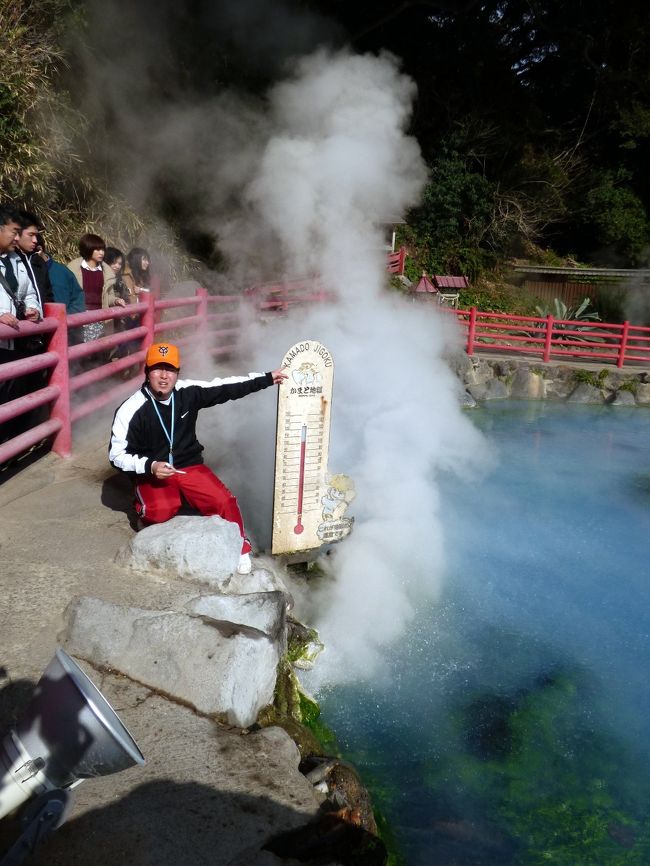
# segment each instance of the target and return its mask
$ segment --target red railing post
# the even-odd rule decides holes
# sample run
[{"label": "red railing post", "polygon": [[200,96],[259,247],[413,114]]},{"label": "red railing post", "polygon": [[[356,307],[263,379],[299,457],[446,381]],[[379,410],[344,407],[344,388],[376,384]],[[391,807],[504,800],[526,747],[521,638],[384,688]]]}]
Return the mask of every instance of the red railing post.
[{"label": "red railing post", "polygon": [[57,353],[58,359],[50,378],[50,385],[58,387],[60,393],[53,403],[50,414],[50,418],[61,422],[61,427],[53,440],[52,451],[62,457],[69,457],[72,452],[72,426],[70,398],[68,348],[68,332],[65,304],[46,303],[44,311],[46,318],[55,318],[58,326],[49,339],[48,351]]},{"label": "red railing post", "polygon": [[470,310],[470,315],[468,329],[467,347],[466,351],[469,356],[473,356],[475,338],[477,311],[476,307],[472,307]]},{"label": "red railing post", "polygon": [[543,352],[543,361],[547,363],[550,359],[552,338],[553,332],[554,318],[550,313],[546,318],[546,325],[545,338]]},{"label": "red railing post", "polygon": [[398,275],[404,275],[406,254],[406,247],[402,245],[399,250],[399,266]]},{"label": "red railing post", "polygon": [[208,350],[208,290],[199,286],[196,290],[196,295],[199,299],[196,311],[198,318],[197,335],[198,343],[204,350]]},{"label": "red railing post", "polygon": [[152,344],[155,339],[155,333],[154,329],[155,321],[155,298],[153,293],[146,293],[145,296],[146,302],[148,306],[142,317],[142,325],[147,328],[147,335],[145,339],[145,347]]},{"label": "red railing post", "polygon": [[630,325],[627,319],[623,324],[623,329],[621,335],[617,360],[617,367],[620,368],[624,366],[625,356],[628,341],[629,329]]}]

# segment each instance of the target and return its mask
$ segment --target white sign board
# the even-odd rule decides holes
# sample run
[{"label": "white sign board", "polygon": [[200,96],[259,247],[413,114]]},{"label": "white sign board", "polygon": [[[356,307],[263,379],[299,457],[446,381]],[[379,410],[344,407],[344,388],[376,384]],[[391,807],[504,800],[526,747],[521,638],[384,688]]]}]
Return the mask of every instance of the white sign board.
[{"label": "white sign board", "polygon": [[278,390],[278,407],[272,549],[272,554],[292,554],[315,549],[343,538],[351,531],[352,519],[342,516],[354,496],[354,485],[348,477],[343,475],[330,476],[327,471],[334,365],[330,352],[317,340],[305,340],[296,344],[286,353],[281,366],[289,378]]}]

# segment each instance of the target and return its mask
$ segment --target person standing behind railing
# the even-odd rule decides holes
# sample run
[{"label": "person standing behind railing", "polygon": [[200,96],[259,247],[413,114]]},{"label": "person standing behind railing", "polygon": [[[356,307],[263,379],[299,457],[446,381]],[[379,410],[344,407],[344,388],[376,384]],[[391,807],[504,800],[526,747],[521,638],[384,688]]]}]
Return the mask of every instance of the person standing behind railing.
[{"label": "person standing behind railing", "polygon": [[[95,310],[117,306],[125,306],[125,301],[114,294],[115,275],[111,269],[104,261],[106,245],[103,239],[97,235],[89,233],[82,236],[79,242],[80,257],[68,263],[68,267],[77,279],[83,290],[87,310]],[[106,330],[102,321],[85,326],[84,342],[97,339],[105,334]]]},{"label": "person standing behind railing", "polygon": [[[18,212],[9,206],[0,205],[0,324],[6,325],[18,332],[21,320],[39,322],[43,313],[35,290],[26,274],[16,274],[9,254],[20,231]],[[20,340],[7,339],[0,339],[0,364],[20,359],[26,354]],[[24,392],[24,378],[16,377],[0,383],[0,404],[6,403],[21,396]],[[0,442],[4,442],[18,434],[23,429],[24,417],[19,417],[0,426]]]},{"label": "person standing behind railing", "polygon": [[55,260],[47,253],[42,236],[38,234],[36,252],[43,262],[47,270],[55,303],[65,304],[67,314],[72,314],[80,312],[85,312],[86,308],[84,293],[76,277],[68,267]]},{"label": "person standing behind railing", "polygon": [[[116,296],[122,299],[127,306],[138,302],[134,281],[130,273],[125,273],[125,259],[123,254],[119,249],[112,247],[106,247],[104,262],[111,268],[115,276],[114,292]],[[139,316],[135,315],[114,320],[115,331],[125,331],[138,326],[139,322]],[[137,349],[138,341],[132,341],[118,346],[111,358],[115,359],[124,357]]]},{"label": "person standing behind railing", "polygon": [[30,211],[18,210],[18,216],[20,227],[20,231],[15,243],[13,255],[22,262],[30,279],[36,290],[42,307],[44,303],[53,300],[53,294],[48,272],[45,263],[37,253],[39,233],[44,229],[40,219]]},{"label": "person standing behind railing", "polygon": [[[135,293],[137,295],[150,293],[153,289],[152,283],[151,262],[151,257],[146,249],[135,247],[127,253],[127,265],[124,273],[125,279],[129,278],[132,279]],[[144,300],[144,297],[139,299]]]}]

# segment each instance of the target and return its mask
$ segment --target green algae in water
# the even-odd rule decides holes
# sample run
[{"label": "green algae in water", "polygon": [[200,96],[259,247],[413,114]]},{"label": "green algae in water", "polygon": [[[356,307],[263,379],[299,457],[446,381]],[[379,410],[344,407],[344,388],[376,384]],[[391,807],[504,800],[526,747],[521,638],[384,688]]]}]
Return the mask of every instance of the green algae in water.
[{"label": "green algae in water", "polygon": [[[432,796],[464,813],[479,814],[493,837],[501,837],[503,862],[524,866],[640,866],[650,863],[650,823],[646,814],[650,787],[633,781],[634,756],[611,737],[587,727],[578,684],[574,678],[563,674],[544,678],[534,689],[506,697],[489,693],[478,695],[456,715],[459,739],[466,747],[447,759],[428,780]],[[448,780],[453,778],[460,787],[450,796]]]},{"label": "green algae in water", "polygon": [[341,757],[341,750],[336,738],[335,732],[324,723],[319,706],[313,699],[301,691],[300,694],[300,701],[302,720],[303,725],[308,728],[320,744],[323,750],[324,754],[332,756]]}]

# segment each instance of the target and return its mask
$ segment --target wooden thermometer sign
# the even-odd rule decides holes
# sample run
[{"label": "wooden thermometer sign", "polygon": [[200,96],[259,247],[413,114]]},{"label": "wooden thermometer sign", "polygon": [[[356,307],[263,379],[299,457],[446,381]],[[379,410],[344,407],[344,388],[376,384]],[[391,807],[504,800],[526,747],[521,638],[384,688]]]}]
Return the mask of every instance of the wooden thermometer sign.
[{"label": "wooden thermometer sign", "polygon": [[286,353],[281,366],[289,377],[278,391],[278,408],[272,548],[272,554],[292,554],[314,549],[342,539],[351,531],[353,519],[342,516],[354,497],[354,485],[348,476],[327,473],[334,364],[330,352],[317,340],[305,340],[296,344]]}]

